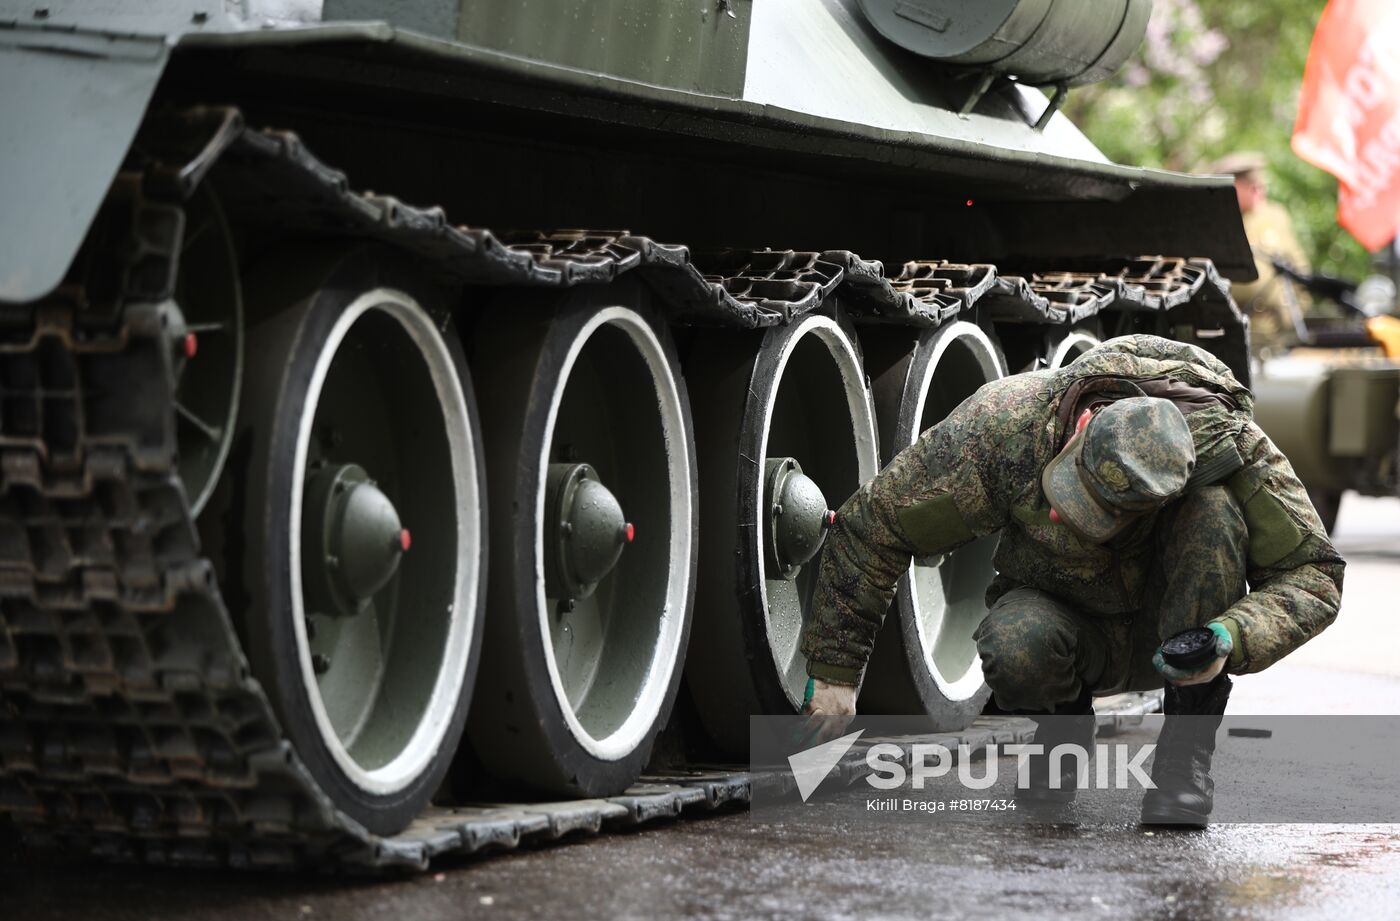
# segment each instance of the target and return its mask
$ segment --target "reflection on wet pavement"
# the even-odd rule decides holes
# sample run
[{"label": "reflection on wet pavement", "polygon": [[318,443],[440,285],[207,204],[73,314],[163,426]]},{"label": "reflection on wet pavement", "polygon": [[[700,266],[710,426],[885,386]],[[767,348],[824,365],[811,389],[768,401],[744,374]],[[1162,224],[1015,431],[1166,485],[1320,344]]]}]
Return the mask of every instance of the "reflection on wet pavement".
[{"label": "reflection on wet pavement", "polygon": [[332,917],[337,919],[493,917],[502,919],[588,915],[618,918],[896,918],[963,917],[976,910],[988,917],[1160,919],[1313,919],[1400,917],[1400,837],[1395,826],[1263,825],[1217,826],[1202,832],[1147,831],[1132,827],[930,825],[926,834],[901,826],[868,823],[844,828],[760,824],[741,812],[719,816],[494,858],[461,861],[426,876],[374,881],[243,873],[157,871],[48,859],[31,866],[0,866],[7,916],[34,921],[51,918],[124,919],[198,916],[209,919]]}]

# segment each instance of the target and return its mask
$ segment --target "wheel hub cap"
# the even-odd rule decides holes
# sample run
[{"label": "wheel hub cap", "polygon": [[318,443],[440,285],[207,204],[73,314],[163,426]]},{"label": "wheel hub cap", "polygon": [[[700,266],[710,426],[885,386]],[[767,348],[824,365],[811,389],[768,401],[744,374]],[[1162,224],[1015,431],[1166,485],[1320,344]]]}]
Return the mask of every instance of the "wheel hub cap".
[{"label": "wheel hub cap", "polygon": [[804,564],[810,561],[819,551],[827,530],[835,523],[835,512],[828,508],[822,491],[812,479],[806,476],[795,459],[784,457],[767,460],[766,479],[767,494],[770,498],[770,537],[766,551],[766,566],[780,578],[790,580],[795,579]]},{"label": "wheel hub cap", "polygon": [[306,487],[307,559],[315,562],[307,588],[314,611],[335,616],[353,616],[365,610],[373,597],[394,577],[402,556],[412,542],[409,533],[403,526],[392,502],[359,465],[351,464],[320,468],[310,475]]},{"label": "wheel hub cap", "polygon": [[589,597],[605,577],[615,568],[625,548],[635,537],[635,529],[626,519],[618,501],[588,464],[551,464],[548,476],[546,506],[553,520],[549,524],[550,533],[554,534],[547,575],[547,591],[551,596],[571,600]]}]

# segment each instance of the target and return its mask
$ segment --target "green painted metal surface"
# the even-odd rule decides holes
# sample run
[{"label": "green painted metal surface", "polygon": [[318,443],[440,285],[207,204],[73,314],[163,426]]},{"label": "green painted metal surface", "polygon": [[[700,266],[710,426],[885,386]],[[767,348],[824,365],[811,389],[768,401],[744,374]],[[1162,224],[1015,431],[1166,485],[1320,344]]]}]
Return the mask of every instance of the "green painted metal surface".
[{"label": "green painted metal surface", "polygon": [[[0,230],[0,300],[19,303],[42,297],[61,280],[171,58],[186,63],[247,50],[211,94],[237,100],[243,80],[261,67],[290,106],[318,106],[332,84],[338,101],[391,93],[423,103],[434,96],[517,112],[518,130],[589,150],[598,140],[572,137],[580,121],[619,138],[630,132],[640,150],[656,144],[695,148],[689,139],[729,148],[718,157],[749,170],[758,160],[802,156],[792,171],[840,169],[856,185],[893,181],[913,189],[934,182],[957,184],[957,198],[1019,198],[1052,203],[1057,232],[1010,240],[1008,247],[1054,259],[1123,245],[1135,251],[1189,251],[1212,258],[1231,277],[1250,278],[1252,264],[1228,182],[1113,165],[1061,115],[1034,129],[1047,103],[1028,86],[1001,83],[961,118],[968,86],[882,36],[852,0],[806,0],[657,3],[641,0],[187,0],[52,1],[39,19],[31,3],[0,0],[0,115],[6,125],[0,195],[8,216]],[[1044,3],[1052,4],[1027,41],[993,64],[1011,72],[1042,53],[1083,62],[1105,49],[1083,75],[1116,56],[1147,0],[1119,0],[1094,28],[1119,18],[1113,29],[1086,30],[1083,6],[1068,0],[1024,0],[1020,5],[962,3],[965,12],[1009,10],[1018,23]],[[1015,236],[1050,223],[1029,210],[1003,227]],[[441,116],[452,129],[473,123],[474,111]],[[1094,213],[1067,215],[1069,203],[1091,205]],[[1155,214],[1150,227],[1128,215]]]},{"label": "green painted metal surface", "polygon": [[1400,368],[1385,361],[1340,355],[1330,360],[1322,353],[1287,357],[1267,362],[1253,384],[1256,400],[1256,421],[1283,452],[1308,488],[1323,493],[1354,489],[1364,494],[1393,494],[1393,460],[1395,447],[1400,438],[1400,419],[1397,415],[1397,399],[1400,395]]},{"label": "green painted metal surface", "polygon": [[1031,84],[1082,84],[1101,80],[1112,74],[1141,43],[1152,8],[1151,0],[985,0],[976,4],[957,0],[860,0],[861,7],[882,35],[906,49],[945,64],[1014,75]]},{"label": "green painted metal surface", "polygon": [[820,548],[833,514],[816,482],[804,474],[799,463],[791,457],[767,459],[765,494],[769,499],[770,531],[766,554],[766,567],[786,581],[795,579],[803,566],[813,558]]},{"label": "green painted metal surface", "polygon": [[1252,384],[1256,399],[1256,421],[1286,456],[1303,482],[1314,488],[1343,489],[1348,486],[1346,472],[1327,453],[1330,398],[1330,376],[1320,363],[1314,367],[1298,366],[1293,368],[1275,369],[1265,368]]},{"label": "green painted metal surface", "polygon": [[1397,391],[1400,387],[1400,369],[1380,367],[1339,367],[1332,373],[1331,390],[1331,420],[1328,445],[1329,452],[1335,457],[1362,458],[1391,452],[1400,441],[1400,427],[1397,423]]},{"label": "green painted metal surface", "polygon": [[615,496],[597,477],[596,472],[586,464],[555,463],[549,466],[545,503],[548,517],[545,526],[546,556],[546,592],[562,599],[567,604],[592,595],[602,580],[615,568],[633,533]]},{"label": "green painted metal surface", "polygon": [[304,519],[303,582],[312,611],[330,616],[355,616],[368,608],[373,598],[393,578],[406,547],[405,532],[393,503],[377,486],[363,468],[353,463],[318,468],[307,478]]},{"label": "green painted metal surface", "polygon": [[0,179],[0,301],[23,302],[39,298],[59,284],[119,167],[140,122],[167,59],[167,49],[158,41],[135,39],[114,40],[78,35],[0,31]]},{"label": "green painted metal surface", "polygon": [[463,0],[455,39],[472,45],[646,84],[727,97],[741,97],[745,76],[750,0],[735,0],[727,6],[708,2],[657,3],[652,0]]},{"label": "green painted metal surface", "polygon": [[396,27],[514,56],[650,85],[736,98],[743,95],[751,1],[658,3],[653,0],[326,0],[323,15],[326,21],[385,20]]}]

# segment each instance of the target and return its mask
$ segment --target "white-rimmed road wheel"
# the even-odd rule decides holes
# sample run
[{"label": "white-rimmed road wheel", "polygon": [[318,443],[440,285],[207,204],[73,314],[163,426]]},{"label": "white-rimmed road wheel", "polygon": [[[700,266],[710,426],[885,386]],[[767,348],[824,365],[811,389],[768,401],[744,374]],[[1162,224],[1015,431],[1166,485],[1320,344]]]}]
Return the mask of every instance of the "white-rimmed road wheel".
[{"label": "white-rimmed road wheel", "polygon": [[339,809],[376,833],[396,833],[423,809],[452,761],[462,732],[479,644],[486,527],[477,413],[459,342],[442,316],[431,316],[409,270],[375,250],[357,250],[343,257],[293,264],[250,287],[266,319],[248,331],[248,372],[235,458],[246,494],[241,584],[249,591],[240,622],[255,674],[263,683],[302,762]]},{"label": "white-rimmed road wheel", "polygon": [[618,793],[636,781],[674,702],[689,632],[695,565],[695,464],[688,398],[667,328],[642,285],[627,278],[603,289],[584,288],[565,294],[502,291],[477,332],[473,367],[482,401],[492,505],[492,559],[489,613],[482,666],[469,728],[474,751],[491,773],[550,791],[594,796]]},{"label": "white-rimmed road wheel", "polygon": [[1088,351],[1100,344],[1100,339],[1091,332],[1076,329],[1068,332],[1061,338],[1055,342],[1047,359],[1047,364],[1050,369],[1058,369],[1071,363]]},{"label": "white-rimmed road wheel", "polygon": [[697,590],[696,625],[687,664],[688,686],[709,736],[723,750],[740,753],[748,748],[750,715],[798,713],[808,675],[799,644],[816,578],[817,558],[833,510],[879,470],[873,412],[858,347],[847,323],[824,315],[812,315],[762,333],[715,332],[698,335],[687,361],[687,374],[695,391],[705,397],[696,401],[697,442],[701,466],[701,579]]},{"label": "white-rimmed road wheel", "polygon": [[[863,712],[928,715],[938,730],[962,729],[980,713],[988,695],[972,634],[985,615],[984,593],[994,574],[992,559],[997,539],[995,535],[977,540],[944,558],[916,560],[899,584],[894,603],[879,634],[858,705]],[[961,320],[911,337],[908,331],[876,330],[865,338],[885,461],[912,443],[985,383],[1004,377],[1004,363],[994,342],[979,326]]]}]

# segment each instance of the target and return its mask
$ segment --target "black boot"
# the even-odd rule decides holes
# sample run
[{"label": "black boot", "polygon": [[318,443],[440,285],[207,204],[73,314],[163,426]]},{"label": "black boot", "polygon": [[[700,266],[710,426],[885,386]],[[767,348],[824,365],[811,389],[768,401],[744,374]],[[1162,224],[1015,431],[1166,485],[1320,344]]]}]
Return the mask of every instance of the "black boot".
[{"label": "black boot", "polygon": [[1217,735],[1233,682],[1223,673],[1207,684],[1183,687],[1167,684],[1164,700],[1165,721],[1158,739],[1151,776],[1156,789],[1146,791],[1142,805],[1141,820],[1143,824],[1168,824],[1205,828],[1212,810],[1214,785],[1209,773]]},{"label": "black boot", "polygon": [[1068,743],[1079,745],[1092,756],[1096,725],[1090,691],[1085,687],[1075,701],[1058,706],[1048,713],[1022,712],[1038,724],[1032,743],[1043,746],[1043,753],[1028,757],[1028,787],[1016,789],[1016,801],[1029,806],[1069,804],[1076,798],[1078,758],[1067,756],[1059,759],[1059,784],[1053,788],[1050,783],[1050,754],[1056,746]]}]

